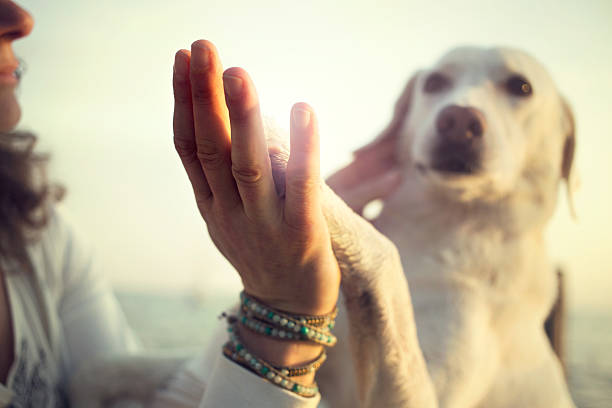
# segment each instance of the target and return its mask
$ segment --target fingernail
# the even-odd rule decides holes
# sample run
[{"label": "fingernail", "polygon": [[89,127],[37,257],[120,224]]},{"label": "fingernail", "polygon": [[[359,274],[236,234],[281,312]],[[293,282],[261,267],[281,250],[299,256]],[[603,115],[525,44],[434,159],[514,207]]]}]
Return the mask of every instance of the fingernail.
[{"label": "fingernail", "polygon": [[293,112],[293,121],[295,126],[299,129],[304,129],[309,126],[311,115],[310,111],[303,109],[299,108],[295,108]]},{"label": "fingernail", "polygon": [[235,98],[240,96],[242,92],[243,88],[243,80],[239,77],[228,75],[224,75],[223,77],[224,89],[227,94],[230,98]]},{"label": "fingernail", "polygon": [[174,71],[177,75],[182,76],[188,75],[187,74],[187,65],[186,60],[184,56],[180,54],[177,54],[175,60]]},{"label": "fingernail", "polygon": [[192,54],[192,58],[197,58],[198,64],[202,67],[207,67],[210,61],[210,51],[207,46],[199,42],[194,42],[192,45],[192,50],[198,49],[200,51]]}]

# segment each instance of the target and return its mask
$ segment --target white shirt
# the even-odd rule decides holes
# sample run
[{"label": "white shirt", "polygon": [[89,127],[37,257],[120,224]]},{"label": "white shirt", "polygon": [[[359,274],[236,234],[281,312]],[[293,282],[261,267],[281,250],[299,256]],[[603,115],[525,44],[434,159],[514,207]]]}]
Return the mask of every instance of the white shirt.
[{"label": "white shirt", "polygon": [[39,240],[27,248],[33,268],[33,274],[23,270],[14,262],[1,260],[5,276],[14,334],[14,361],[10,369],[6,386],[0,384],[0,405],[10,399],[12,407],[66,407],[65,383],[82,361],[104,353],[131,352],[137,350],[137,343],[108,284],[92,263],[90,252],[83,244],[60,210],[55,209],[49,223]]},{"label": "white shirt", "polygon": [[[90,251],[68,221],[65,212],[56,208],[40,239],[27,249],[33,266],[33,275],[21,270],[17,264],[0,259],[5,276],[14,332],[14,361],[10,369],[6,385],[0,384],[0,406],[50,408],[67,406],[66,386],[70,377],[83,361],[103,354],[132,353],[138,349],[138,344],[123,315],[110,287],[93,262]],[[269,383],[223,357],[220,347],[207,355],[194,358],[179,371],[165,389],[157,393],[153,406],[220,407],[270,407],[315,408],[321,397],[304,398]]]}]

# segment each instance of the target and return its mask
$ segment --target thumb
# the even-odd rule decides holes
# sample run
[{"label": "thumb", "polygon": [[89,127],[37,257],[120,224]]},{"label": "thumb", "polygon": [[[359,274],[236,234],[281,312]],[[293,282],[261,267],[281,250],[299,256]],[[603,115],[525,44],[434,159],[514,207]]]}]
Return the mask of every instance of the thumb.
[{"label": "thumb", "polygon": [[285,188],[286,193],[285,208],[285,222],[294,227],[300,227],[308,225],[316,212],[320,210],[320,188],[321,184],[320,177],[319,138],[316,118],[311,107],[304,103],[299,103],[293,106],[291,115],[290,152],[286,171]]}]

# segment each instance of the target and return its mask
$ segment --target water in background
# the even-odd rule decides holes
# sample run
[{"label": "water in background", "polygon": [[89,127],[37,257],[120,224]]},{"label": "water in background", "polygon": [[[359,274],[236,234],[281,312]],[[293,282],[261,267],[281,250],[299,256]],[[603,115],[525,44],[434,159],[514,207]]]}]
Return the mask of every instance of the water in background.
[{"label": "water in background", "polygon": [[568,374],[571,392],[578,407],[583,408],[612,408],[612,312],[585,312],[570,312],[568,324],[567,350]]},{"label": "water in background", "polygon": [[[231,306],[236,300],[236,296],[218,295],[205,296],[165,295],[147,293],[119,292],[118,296],[130,323],[146,347],[197,352],[203,350],[207,343],[211,334],[222,323],[217,319],[221,312]],[[583,408],[612,408],[612,312],[603,313],[587,312],[572,312],[569,317],[567,343],[567,362],[571,392],[578,407]]]}]

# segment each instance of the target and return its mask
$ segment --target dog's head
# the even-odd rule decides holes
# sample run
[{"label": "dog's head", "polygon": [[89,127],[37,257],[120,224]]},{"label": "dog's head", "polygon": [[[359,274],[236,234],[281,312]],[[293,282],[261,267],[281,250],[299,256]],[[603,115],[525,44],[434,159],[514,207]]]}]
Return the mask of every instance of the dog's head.
[{"label": "dog's head", "polygon": [[432,68],[420,71],[412,77],[397,103],[393,121],[375,141],[356,152],[356,160],[372,156],[385,159],[380,151],[389,151],[387,159],[396,161],[429,186],[463,201],[482,200],[496,200],[524,188],[540,189],[547,188],[540,184],[549,184],[556,190],[557,180],[570,180],[575,142],[573,117],[570,110],[561,97],[548,73],[536,60],[523,52],[505,48],[486,49],[474,48],[458,48],[444,55]]}]

